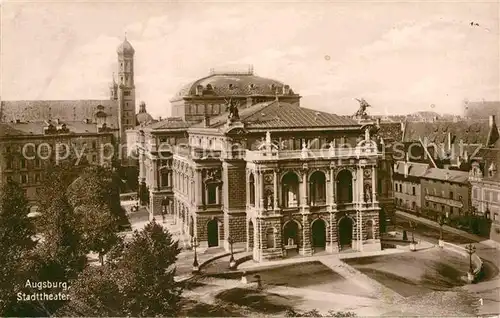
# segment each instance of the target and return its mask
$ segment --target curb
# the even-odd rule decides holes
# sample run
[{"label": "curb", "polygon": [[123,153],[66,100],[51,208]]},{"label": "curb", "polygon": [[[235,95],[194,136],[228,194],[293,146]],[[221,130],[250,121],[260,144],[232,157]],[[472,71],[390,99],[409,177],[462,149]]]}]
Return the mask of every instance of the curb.
[{"label": "curb", "polygon": [[[200,263],[199,268],[200,273],[201,269],[210,263],[218,259],[228,256],[232,255],[231,254],[230,252],[224,252],[215,255],[208,259]],[[199,273],[192,273],[186,275],[174,277],[175,282],[176,282],[180,283],[188,281],[195,277],[199,275]],[[245,251],[245,249],[241,249],[234,251],[233,249],[233,254],[236,254],[241,253]]]}]

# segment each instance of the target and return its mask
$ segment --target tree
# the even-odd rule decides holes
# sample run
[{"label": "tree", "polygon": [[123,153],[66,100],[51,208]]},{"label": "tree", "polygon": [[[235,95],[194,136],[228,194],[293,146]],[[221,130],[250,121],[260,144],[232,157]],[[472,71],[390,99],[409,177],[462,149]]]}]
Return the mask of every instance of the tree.
[{"label": "tree", "polygon": [[107,206],[90,203],[74,208],[76,216],[79,221],[79,230],[82,234],[82,242],[86,249],[86,250],[95,252],[99,254],[99,259],[102,265],[104,265],[104,257],[120,240],[116,232],[117,228],[116,224]]},{"label": "tree", "polygon": [[128,224],[128,220],[125,212],[121,206],[120,201],[120,185],[122,181],[117,174],[109,169],[99,166],[93,166],[84,170],[81,176],[69,185],[67,192],[69,201],[73,207],[79,207],[90,203],[94,205],[106,206],[110,213],[116,225],[117,229]]},{"label": "tree", "polygon": [[122,272],[109,266],[90,266],[85,269],[72,284],[70,292],[70,297],[71,301],[57,311],[57,316],[69,316],[106,317],[104,316],[113,317],[123,316],[123,299],[119,283]]},{"label": "tree", "polygon": [[17,303],[15,295],[21,290],[27,278],[30,274],[32,262],[32,252],[36,245],[33,239],[35,232],[34,225],[28,215],[28,202],[21,187],[16,183],[12,181],[7,181],[0,191],[0,296],[0,316],[17,316],[16,311]]},{"label": "tree", "polygon": [[106,264],[98,269],[87,269],[72,286],[70,308],[78,308],[83,315],[116,316],[176,316],[179,309],[178,305],[182,291],[181,287],[174,281],[175,269],[174,265],[179,252],[178,243],[173,241],[170,233],[153,221],[147,225],[141,232],[136,231],[131,242],[122,246],[118,245],[113,257],[109,258]]},{"label": "tree", "polygon": [[180,251],[177,241],[173,241],[171,234],[153,220],[140,232],[135,232],[131,243],[126,246],[120,264],[126,274],[122,282],[126,311],[126,315],[133,316],[176,316],[178,309],[178,303],[182,291],[179,285],[174,281],[175,269],[175,262]]}]

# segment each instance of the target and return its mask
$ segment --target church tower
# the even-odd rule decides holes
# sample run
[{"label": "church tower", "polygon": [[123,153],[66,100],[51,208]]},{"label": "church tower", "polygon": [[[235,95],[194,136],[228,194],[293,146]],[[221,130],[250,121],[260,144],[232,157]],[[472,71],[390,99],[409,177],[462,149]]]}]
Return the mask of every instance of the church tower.
[{"label": "church tower", "polygon": [[123,43],[117,48],[118,60],[118,85],[117,94],[119,117],[120,144],[122,145],[122,162],[126,162],[127,154],[125,147],[127,141],[126,138],[126,130],[135,127],[135,96],[134,73],[134,57],[135,51],[125,36]]}]

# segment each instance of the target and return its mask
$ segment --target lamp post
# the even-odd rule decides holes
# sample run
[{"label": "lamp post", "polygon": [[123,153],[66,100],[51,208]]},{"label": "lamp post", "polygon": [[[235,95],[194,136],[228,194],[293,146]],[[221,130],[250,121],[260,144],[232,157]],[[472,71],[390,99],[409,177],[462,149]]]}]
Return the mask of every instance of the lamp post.
[{"label": "lamp post", "polygon": [[409,223],[409,227],[410,227],[412,231],[411,234],[412,235],[410,245],[410,249],[411,251],[415,251],[416,249],[416,243],[414,239],[414,232],[417,226],[415,222],[410,221]]},{"label": "lamp post", "polygon": [[193,237],[192,240],[192,244],[194,251],[194,255],[193,268],[192,272],[194,273],[198,273],[199,271],[199,265],[197,257],[197,249],[196,249],[199,245],[198,241],[196,237]]},{"label": "lamp post", "polygon": [[235,262],[233,251],[233,247],[234,241],[231,236],[227,239],[229,246],[230,244],[230,253],[229,268],[233,270],[236,264],[236,260]]},{"label": "lamp post", "polygon": [[466,251],[469,255],[469,270],[467,274],[467,278],[469,283],[472,283],[474,280],[474,271],[472,261],[472,255],[475,253],[476,249],[476,248],[472,243],[465,246]]}]

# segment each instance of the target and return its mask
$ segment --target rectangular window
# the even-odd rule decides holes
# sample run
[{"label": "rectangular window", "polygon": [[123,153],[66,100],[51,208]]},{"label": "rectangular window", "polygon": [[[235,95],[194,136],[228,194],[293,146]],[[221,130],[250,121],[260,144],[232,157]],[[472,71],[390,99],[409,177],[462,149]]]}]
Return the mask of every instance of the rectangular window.
[{"label": "rectangular window", "polygon": [[207,204],[216,204],[217,202],[217,185],[215,184],[208,184],[207,187],[207,196],[208,196],[207,200]]},{"label": "rectangular window", "polygon": [[95,155],[92,155],[92,162],[97,162],[97,155],[93,154]]},{"label": "rectangular window", "polygon": [[454,197],[453,193],[451,190],[449,193],[449,199],[453,199]]},{"label": "rectangular window", "polygon": [[7,162],[7,169],[13,169],[13,163],[12,159],[8,159]]},{"label": "rectangular window", "polygon": [[26,161],[25,159],[21,159],[20,164],[21,169],[25,169],[26,167]]},{"label": "rectangular window", "polygon": [[498,202],[498,192],[494,191],[493,193],[492,191],[492,201],[494,202]]},{"label": "rectangular window", "polygon": [[98,142],[94,141],[92,143],[92,148],[95,149],[97,148],[97,143]]},{"label": "rectangular window", "polygon": [[413,186],[412,191],[412,195],[414,195],[415,197],[416,193],[416,188],[417,187]]},{"label": "rectangular window", "polygon": [[28,181],[28,176],[24,174],[22,175],[21,176],[21,182],[22,184],[26,184]]},{"label": "rectangular window", "polygon": [[473,198],[478,198],[478,190],[479,189],[475,188],[473,190]]},{"label": "rectangular window", "polygon": [[41,174],[37,173],[35,175],[35,183],[39,183],[40,181],[40,175]]},{"label": "rectangular window", "polygon": [[483,199],[486,201],[490,201],[490,191],[485,190],[484,193],[485,198]]},{"label": "rectangular window", "polygon": [[131,94],[131,92],[129,91],[124,91],[124,96],[130,96]]}]

